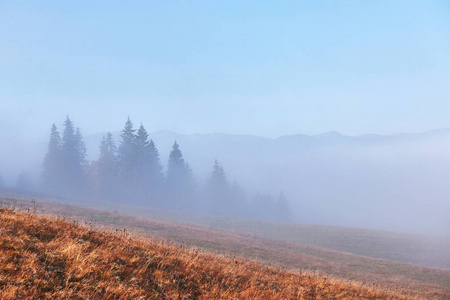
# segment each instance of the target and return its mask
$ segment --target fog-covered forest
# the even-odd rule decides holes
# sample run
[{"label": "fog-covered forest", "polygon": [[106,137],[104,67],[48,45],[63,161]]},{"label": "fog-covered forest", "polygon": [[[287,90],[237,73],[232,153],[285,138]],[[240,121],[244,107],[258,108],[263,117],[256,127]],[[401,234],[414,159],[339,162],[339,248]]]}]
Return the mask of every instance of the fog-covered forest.
[{"label": "fog-covered forest", "polygon": [[[190,165],[183,155],[180,145],[174,141],[167,163],[167,169],[164,173],[159,151],[142,123],[136,130],[129,117],[120,134],[120,140],[117,146],[110,131],[103,136],[99,146],[99,158],[89,161],[87,157],[87,149],[80,130],[67,116],[61,134],[54,123],[51,128],[47,152],[43,161],[42,174],[35,189],[50,195],[74,198],[91,198],[95,200],[113,204],[129,205],[161,209],[267,219],[288,222],[292,221],[291,212],[286,198],[281,191],[276,197],[269,194],[254,193],[249,195],[236,180],[230,181],[223,167],[217,159],[211,162],[211,171],[205,183],[201,184],[194,176]],[[16,187],[23,190],[33,189],[26,181],[25,175],[20,175]]]},{"label": "fog-covered forest", "polygon": [[[331,2],[242,3],[238,2],[133,3],[35,2],[2,1],[0,5],[0,29],[3,43],[0,50],[0,185],[7,189],[28,190],[69,198],[88,198],[99,202],[143,205],[168,209],[214,212],[212,181],[226,186],[227,204],[233,203],[233,212],[250,217],[276,219],[273,206],[286,200],[294,222],[380,229],[450,236],[450,130],[450,89],[447,83],[450,73],[449,7],[447,1],[383,2],[367,5],[359,1]],[[158,150],[160,167],[145,171],[150,163],[126,161],[125,149],[131,145],[125,139],[137,144],[129,150],[138,153],[137,145],[154,155]],[[78,152],[73,152],[73,141],[64,142],[67,113],[73,121],[73,140],[78,142]],[[177,141],[183,176],[191,179],[175,183],[174,168]],[[53,152],[63,155],[48,155],[51,124],[55,123]],[[44,160],[49,169],[55,160],[71,166],[43,172]],[[128,138],[122,136],[128,114],[134,123]],[[114,161],[117,177],[107,175],[107,161]],[[176,192],[195,199],[182,203]],[[221,167],[227,181],[222,182]],[[220,213],[230,213],[223,206]]]},{"label": "fog-covered forest", "polygon": [[444,235],[450,235],[450,204],[448,200],[450,196],[450,156],[447,150],[450,144],[450,131],[444,129],[415,134],[345,136],[335,132],[312,136],[300,135],[281,136],[275,139],[246,135],[218,134],[199,134],[185,135],[167,131],[147,133],[144,126],[134,125],[125,118],[116,121],[123,130],[84,136],[71,121],[60,118],[55,125],[48,124],[45,136],[40,143],[24,143],[20,146],[9,145],[10,151],[0,150],[0,173],[4,187],[18,191],[37,191],[46,195],[62,196],[68,199],[92,199],[92,203],[100,202],[115,205],[130,205],[161,209],[230,215],[305,223],[347,226]]}]

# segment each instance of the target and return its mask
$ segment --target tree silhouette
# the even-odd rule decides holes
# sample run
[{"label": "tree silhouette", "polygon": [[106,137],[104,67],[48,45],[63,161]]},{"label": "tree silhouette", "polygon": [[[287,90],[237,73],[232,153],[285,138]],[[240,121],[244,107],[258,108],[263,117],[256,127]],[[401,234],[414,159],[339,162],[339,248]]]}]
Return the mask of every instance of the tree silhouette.
[{"label": "tree silhouette", "polygon": [[121,189],[122,197],[129,197],[135,193],[134,188],[134,182],[136,178],[137,162],[136,143],[135,130],[131,121],[129,116],[121,133],[121,139],[120,144],[118,150],[118,172],[120,180]]},{"label": "tree silhouette", "polygon": [[168,201],[167,206],[178,209],[185,209],[193,206],[189,202],[193,200],[193,196],[195,192],[195,186],[191,170],[188,164],[184,160],[182,153],[177,142],[175,141],[169,156],[166,180],[166,194]]},{"label": "tree silhouette", "polygon": [[87,183],[85,170],[86,164],[86,149],[79,129],[75,130],[73,122],[67,117],[64,123],[64,128],[62,140],[61,154],[62,158],[61,160],[62,164],[62,184],[64,188],[64,193],[77,196],[85,194],[86,190],[86,183]]},{"label": "tree silhouette", "polygon": [[43,165],[42,180],[43,189],[48,192],[59,192],[60,190],[62,170],[62,150],[61,152],[62,143],[61,138],[56,125],[52,124],[48,146],[48,149],[44,159]]},{"label": "tree silhouette", "polygon": [[117,148],[113,139],[112,135],[109,131],[102,139],[100,146],[100,154],[97,163],[98,190],[100,198],[107,200],[117,200],[118,194],[117,195],[119,180],[118,175],[117,152]]},{"label": "tree silhouette", "polygon": [[206,183],[204,195],[208,204],[208,201],[210,205],[210,209],[213,213],[224,214],[230,214],[235,209],[232,202],[230,185],[226,177],[225,171],[216,158],[214,163],[212,171]]},{"label": "tree silhouette", "polygon": [[136,182],[137,196],[144,201],[150,201],[154,203],[159,200],[160,201],[162,188],[164,181],[164,177],[159,157],[159,153],[153,141],[148,139],[148,134],[142,123],[136,134],[135,140],[136,152]]}]

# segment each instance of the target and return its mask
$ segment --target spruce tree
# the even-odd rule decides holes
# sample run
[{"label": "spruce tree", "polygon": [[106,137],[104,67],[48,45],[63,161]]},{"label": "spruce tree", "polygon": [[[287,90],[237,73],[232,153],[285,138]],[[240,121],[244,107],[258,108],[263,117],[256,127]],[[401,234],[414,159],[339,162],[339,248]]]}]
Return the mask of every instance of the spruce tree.
[{"label": "spruce tree", "polygon": [[83,140],[80,129],[77,127],[75,134],[75,151],[77,155],[76,162],[76,169],[74,170],[74,174],[76,182],[75,185],[80,188],[85,192],[87,192],[87,180],[86,169],[88,165],[87,157],[87,153],[86,146]]},{"label": "spruce tree", "polygon": [[147,181],[148,177],[148,171],[147,167],[149,155],[149,145],[150,143],[148,139],[148,134],[146,130],[142,124],[141,124],[139,128],[136,133],[135,139],[136,163],[136,175],[138,182],[139,180],[140,185],[144,185]]},{"label": "spruce tree", "polygon": [[176,189],[181,187],[186,179],[187,173],[188,171],[181,151],[177,142],[175,141],[169,156],[168,166],[167,173],[167,186],[171,189]]},{"label": "spruce tree", "polygon": [[117,163],[117,149],[113,139],[112,135],[109,131],[103,138],[100,145],[100,154],[99,158],[97,162],[98,189],[100,198],[107,200],[116,200],[118,190],[117,187],[119,182],[117,172],[118,168]]},{"label": "spruce tree", "polygon": [[154,205],[161,198],[162,188],[164,181],[164,177],[159,157],[159,153],[153,141],[148,138],[149,136],[144,126],[141,124],[136,134],[136,176],[137,190],[141,192],[140,197],[147,204],[151,201]]},{"label": "spruce tree", "polygon": [[212,172],[206,184],[204,197],[205,196],[210,205],[212,212],[222,214],[230,214],[236,209],[232,203],[230,186],[226,177],[225,171],[216,158],[214,163]]},{"label": "spruce tree", "polygon": [[60,188],[62,173],[62,143],[61,138],[56,125],[54,123],[51,128],[50,136],[48,145],[48,149],[43,162],[42,182],[44,190],[48,192],[59,192]]},{"label": "spruce tree", "polygon": [[164,177],[162,164],[161,164],[159,152],[156,147],[153,141],[154,140],[150,140],[149,146],[148,159],[148,164],[150,180],[150,185],[155,187],[157,189],[161,189],[162,186],[164,182]]},{"label": "spruce tree", "polygon": [[62,173],[63,187],[66,192],[71,192],[75,187],[74,181],[75,183],[74,173],[76,173],[78,154],[76,150],[76,142],[74,125],[72,121],[67,117],[64,123],[64,127],[62,139],[62,166],[63,168]]},{"label": "spruce tree", "polygon": [[62,159],[62,183],[66,194],[79,196],[86,192],[86,176],[85,172],[86,160],[86,149],[79,129],[75,130],[73,122],[67,117],[64,126],[61,151]]},{"label": "spruce tree", "polygon": [[120,144],[118,149],[119,171],[120,176],[125,180],[129,180],[132,176],[134,172],[133,170],[135,166],[136,157],[135,148],[136,150],[135,143],[135,129],[133,129],[133,124],[128,116],[128,118],[123,129],[121,132],[121,139]]},{"label": "spruce tree", "polygon": [[184,160],[182,153],[177,142],[175,141],[169,156],[169,158],[166,179],[167,196],[168,196],[169,205],[177,209],[186,209],[193,206],[192,201],[194,197],[195,190],[195,186],[191,170],[188,164]]},{"label": "spruce tree", "polygon": [[228,188],[228,183],[223,167],[219,163],[217,159],[216,159],[213,166],[213,170],[211,174],[211,183],[217,187],[217,188],[224,189]]},{"label": "spruce tree", "polygon": [[81,128],[77,127],[75,135],[75,139],[76,151],[78,154],[78,160],[80,164],[83,168],[85,168],[87,164],[87,154],[86,145],[83,140],[80,129]]},{"label": "spruce tree", "polygon": [[120,180],[121,189],[122,197],[131,197],[135,194],[134,187],[135,187],[134,182],[136,178],[138,160],[137,162],[137,152],[135,130],[129,116],[121,133],[121,139],[117,154],[118,160],[118,172]]}]

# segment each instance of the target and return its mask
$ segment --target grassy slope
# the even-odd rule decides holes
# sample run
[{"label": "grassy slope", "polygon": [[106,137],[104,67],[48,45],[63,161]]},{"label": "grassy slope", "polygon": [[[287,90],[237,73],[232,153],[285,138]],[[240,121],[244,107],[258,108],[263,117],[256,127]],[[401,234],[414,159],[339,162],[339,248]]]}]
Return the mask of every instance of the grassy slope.
[{"label": "grassy slope", "polygon": [[33,298],[56,299],[60,298],[83,299],[105,298],[122,299],[190,299],[344,299],[408,299],[389,291],[365,287],[358,284],[318,276],[309,273],[291,272],[265,266],[255,262],[221,256],[144,240],[132,239],[120,233],[107,233],[56,218],[38,216],[32,213],[17,213],[10,209],[0,208],[0,294],[2,299]]},{"label": "grassy slope", "polygon": [[[141,207],[124,206],[105,204],[94,204],[104,210],[110,210],[114,208],[120,211],[125,211],[133,215],[140,215],[179,223],[190,224],[233,232],[254,235],[261,237],[330,249],[346,252],[353,254],[428,267],[450,270],[450,238],[429,236],[362,229],[316,225],[294,224],[282,224],[273,222],[217,216],[160,211]],[[92,203],[85,202],[80,204],[92,207]]]},{"label": "grassy slope", "polygon": [[[263,221],[216,216],[175,213],[168,213],[139,209],[140,214],[167,220],[192,224],[229,231],[254,235],[261,237],[304,244],[351,253],[353,254],[428,267],[445,269],[450,270],[450,239],[443,237],[433,237],[420,235],[371,230],[329,226],[297,224],[285,224]],[[134,210],[129,210],[131,214]]]},{"label": "grassy slope", "polygon": [[[334,251],[303,245],[293,242],[264,238],[254,235],[246,235],[205,228],[197,226],[185,225],[145,218],[135,217],[97,210],[55,204],[38,201],[36,210],[42,210],[54,214],[59,214],[88,222],[115,228],[126,228],[141,236],[157,236],[164,237],[185,245],[201,247],[219,252],[251,258],[256,258],[294,268],[317,270],[325,274],[332,275],[347,279],[379,284],[404,293],[418,293],[429,298],[435,298],[442,299],[450,296],[450,272],[443,270],[436,270],[395,263]],[[15,199],[0,198],[0,203],[12,205],[17,207],[30,205],[30,200],[22,201]],[[271,223],[261,222],[266,227]]]}]

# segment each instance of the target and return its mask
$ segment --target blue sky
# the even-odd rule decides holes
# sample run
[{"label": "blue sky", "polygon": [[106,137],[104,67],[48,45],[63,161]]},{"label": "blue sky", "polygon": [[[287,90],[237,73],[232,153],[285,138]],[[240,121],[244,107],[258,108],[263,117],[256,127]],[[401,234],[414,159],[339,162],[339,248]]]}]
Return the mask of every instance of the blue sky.
[{"label": "blue sky", "polygon": [[391,134],[401,132],[419,132],[437,128],[450,127],[450,1],[436,1],[95,1],[0,1],[0,128],[16,128],[14,135],[0,129],[1,139],[47,137],[52,122],[61,124],[68,113],[85,134],[121,129],[128,114],[136,124],[142,121],[149,131],[166,129],[184,133],[202,133],[221,132],[275,137],[287,134],[316,134],[333,130],[350,135],[368,133]]}]

